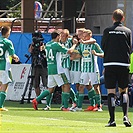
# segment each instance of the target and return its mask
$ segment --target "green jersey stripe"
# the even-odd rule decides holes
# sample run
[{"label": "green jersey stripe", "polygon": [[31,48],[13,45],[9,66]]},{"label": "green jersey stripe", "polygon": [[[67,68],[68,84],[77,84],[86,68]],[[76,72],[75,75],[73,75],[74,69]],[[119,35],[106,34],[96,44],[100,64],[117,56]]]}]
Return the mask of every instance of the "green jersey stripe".
[{"label": "green jersey stripe", "polygon": [[[77,58],[79,59],[72,60],[71,63],[71,69],[69,70],[74,71],[81,71],[81,58]],[[80,45],[76,46],[76,47],[74,51],[75,55],[76,54],[82,55],[80,53]]]},{"label": "green jersey stripe", "polygon": [[[62,67],[65,68],[69,68],[70,70],[70,64],[71,66],[70,59],[70,54],[69,56],[66,52],[66,54],[62,54]],[[71,38],[68,38],[66,42],[64,43],[61,42],[61,44],[62,44],[67,48],[69,48],[67,49],[71,48],[72,44]]]},{"label": "green jersey stripe", "polygon": [[69,70],[74,71],[81,71],[81,59],[77,59],[79,60],[75,60],[71,61],[71,69]]},{"label": "green jersey stripe", "polygon": [[90,52],[93,50],[94,50],[98,53],[103,53],[103,52],[100,47],[97,43],[93,44],[83,44],[79,45],[82,46],[80,48],[80,52],[82,56],[82,60],[81,64],[82,62],[81,67],[82,65],[81,71],[84,72],[96,72],[97,70],[97,63],[96,65],[97,60],[96,56],[95,56]]}]

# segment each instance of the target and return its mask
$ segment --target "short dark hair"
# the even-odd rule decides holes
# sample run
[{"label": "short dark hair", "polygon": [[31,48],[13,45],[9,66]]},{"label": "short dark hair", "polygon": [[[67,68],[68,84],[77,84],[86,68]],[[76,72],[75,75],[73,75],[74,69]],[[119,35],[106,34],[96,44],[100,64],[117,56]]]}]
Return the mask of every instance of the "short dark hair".
[{"label": "short dark hair", "polygon": [[73,38],[75,38],[79,41],[80,40],[78,36],[79,35],[75,33],[72,37]]},{"label": "short dark hair", "polygon": [[9,32],[10,28],[9,26],[8,26],[3,26],[1,29],[1,33],[3,37],[5,35]]},{"label": "short dark hair", "polygon": [[120,9],[116,9],[113,13],[113,17],[115,21],[120,22],[124,16],[124,14],[122,10]]},{"label": "short dark hair", "polygon": [[52,39],[56,39],[56,37],[60,35],[60,31],[56,30],[51,33],[51,37]]}]

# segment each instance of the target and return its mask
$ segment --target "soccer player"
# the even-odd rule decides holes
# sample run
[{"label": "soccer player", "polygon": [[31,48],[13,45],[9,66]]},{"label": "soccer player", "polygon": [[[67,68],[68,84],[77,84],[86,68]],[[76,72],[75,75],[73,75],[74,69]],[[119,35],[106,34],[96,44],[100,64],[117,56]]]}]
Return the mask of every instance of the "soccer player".
[{"label": "soccer player", "polygon": [[69,83],[66,77],[62,68],[61,61],[61,53],[66,53],[71,54],[75,48],[76,46],[76,44],[74,45],[69,49],[68,49],[60,44],[60,35],[59,31],[55,31],[51,34],[52,40],[46,44],[46,53],[48,68],[48,90],[44,90],[37,98],[33,99],[32,103],[35,110],[38,110],[37,106],[39,101],[50,94],[52,94],[54,92],[54,88],[58,85],[59,86],[63,86],[64,92],[64,106],[63,111],[69,111],[68,105],[70,89]]},{"label": "soccer player", "polygon": [[[92,106],[95,107],[96,104],[94,100],[95,100],[95,95],[96,97],[95,90],[97,90],[98,100],[97,100],[99,103],[100,105],[100,92],[97,84],[99,84],[99,71],[97,61],[97,57],[95,55],[101,56],[101,57],[103,56],[103,52],[100,47],[97,43],[91,44],[82,44],[80,49],[82,57],[81,66],[81,72],[79,91],[78,108],[77,108],[74,110],[81,111],[82,109],[82,104],[84,97],[84,87],[86,87],[89,91],[88,90],[88,95],[90,102]],[[89,30],[84,30],[82,39],[83,39],[84,42],[87,42],[92,36],[92,32]],[[92,86],[96,86],[94,88],[94,90]],[[95,108],[91,109],[93,110]]]},{"label": "soccer player", "polygon": [[130,55],[132,50],[132,34],[131,30],[124,26],[123,26],[122,22],[124,21],[124,12],[120,9],[116,9],[113,13],[112,18],[113,22],[113,26],[106,28],[103,33],[102,41],[101,45],[104,52],[104,65],[103,63],[105,70],[104,74],[105,82],[105,87],[107,88],[108,92],[108,109],[110,117],[110,119],[106,127],[114,127],[116,126],[115,117],[115,101],[116,85],[118,85],[118,88],[120,93],[122,110],[123,110],[123,124],[127,127],[131,127],[131,124],[128,118],[129,99],[128,94],[129,74],[130,59]]},{"label": "soccer player", "polygon": [[[69,83],[71,83],[70,78],[70,64],[71,66],[70,58],[70,54],[65,53],[61,53],[61,61],[62,67],[67,78]],[[61,37],[60,42],[63,46],[69,49],[70,47],[71,49],[72,44],[72,40],[73,39],[69,38],[69,30],[67,29],[63,29],[61,33]],[[72,88],[69,88],[70,92],[70,97],[72,100],[72,107],[75,107],[76,105],[77,98],[76,97],[75,93]],[[45,110],[49,110],[50,108],[51,101],[53,96],[53,94],[50,95],[46,97],[47,104],[45,108],[43,109]],[[63,85],[62,88],[62,100],[61,100],[62,102],[61,111],[64,106],[64,102],[63,104],[64,100],[64,95],[66,95],[64,92],[63,86],[64,87]]]},{"label": "soccer player", "polygon": [[[66,76],[68,80],[69,84],[71,84],[70,73],[71,64],[70,57],[70,53],[69,55],[65,53],[62,53],[62,59],[61,57],[62,65],[63,69]],[[60,43],[67,48],[71,48],[72,44],[72,38],[69,37],[69,30],[67,29],[63,29],[61,33],[61,38]],[[70,87],[70,97],[72,101],[72,108],[76,107],[76,102],[77,100],[76,95],[73,89]],[[63,104],[64,99],[63,101],[64,97],[64,90],[62,85],[62,105],[61,110],[63,107],[64,102]],[[74,44],[75,46],[75,43]]]},{"label": "soccer player", "polygon": [[[72,44],[76,43],[75,42],[76,39],[77,45],[78,46],[76,46],[74,51],[73,52],[70,56],[71,64],[70,70],[70,74],[71,84],[75,84],[76,90],[76,103],[77,105],[78,99],[79,86],[81,71],[81,59],[82,55],[81,57],[79,50],[80,50],[80,44],[79,39],[77,34],[74,34],[72,40]],[[72,109],[76,108],[74,106],[73,105]]]},{"label": "soccer player", "polygon": [[[69,83],[70,83],[70,69],[69,71],[71,63],[70,60],[70,54],[64,53],[60,54],[62,55],[61,58],[61,63],[65,74],[67,78]],[[69,38],[69,30],[67,29],[63,29],[61,33],[61,36],[60,43],[67,48],[71,48],[72,44],[72,40],[73,39]],[[77,101],[75,93],[71,87],[70,89],[70,97],[72,100],[72,104],[73,102],[72,106],[75,107],[76,105],[76,99]],[[52,100],[53,94],[50,95],[46,97],[47,104],[45,108],[44,109],[44,110],[48,110],[50,109],[50,105]],[[61,100],[62,102],[61,111],[64,106],[64,102],[63,104],[64,98],[64,90],[62,85],[62,100]]]},{"label": "soccer player", "polygon": [[84,40],[83,38],[83,34],[86,29],[84,28],[79,28],[77,31],[78,39],[79,37],[79,42],[82,44],[92,44],[96,42],[97,41],[93,38],[92,37],[88,40]]},{"label": "soccer player", "polygon": [[[95,94],[93,96],[93,98],[92,98],[95,102],[95,106],[90,107],[92,106],[90,106],[86,109],[89,111],[104,111],[102,110],[101,99],[101,93],[100,89],[101,79],[99,70],[97,61],[97,57],[99,57],[103,58],[104,54],[103,52],[99,53],[98,53],[94,50],[92,50],[92,55],[93,53],[95,60],[94,58],[95,62],[96,72],[98,80],[98,83],[94,83],[93,88],[94,86]],[[88,89],[90,93],[91,88],[90,91],[89,89]],[[90,96],[91,98],[91,93]]]},{"label": "soccer player", "polygon": [[10,55],[17,63],[19,61],[19,57],[15,54],[15,51],[12,43],[8,38],[10,35],[11,30],[10,27],[6,26],[5,26],[1,28],[1,32],[2,36],[0,38],[0,111],[8,111],[8,109],[4,108],[4,104],[6,97],[6,93],[8,89],[8,84],[12,82],[11,68],[9,58]]}]

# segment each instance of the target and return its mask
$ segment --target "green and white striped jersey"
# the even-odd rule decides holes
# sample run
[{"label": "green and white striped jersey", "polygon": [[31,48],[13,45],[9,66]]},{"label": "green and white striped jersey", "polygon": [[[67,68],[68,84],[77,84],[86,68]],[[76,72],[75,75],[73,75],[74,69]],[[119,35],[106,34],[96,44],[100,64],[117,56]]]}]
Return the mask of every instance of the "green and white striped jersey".
[{"label": "green and white striped jersey", "polygon": [[2,37],[0,37],[0,70],[9,70],[10,68],[9,54],[10,55],[16,54],[15,53],[15,51],[12,43],[9,39]]},{"label": "green and white striped jersey", "polygon": [[[79,59],[72,60],[71,63],[70,71],[81,71],[81,58],[77,58]],[[77,46],[76,46],[74,51],[72,51],[76,54],[80,54],[80,45],[79,45]]]},{"label": "green and white striped jersey", "polygon": [[[61,57],[62,62],[62,66],[63,68],[67,68],[70,69],[70,64],[71,66],[70,60],[70,56],[71,55],[62,53],[62,59]],[[66,42],[64,43],[60,43],[63,44],[67,49],[68,47],[68,49],[72,47],[72,38],[68,38]]]},{"label": "green and white striped jersey", "polygon": [[81,47],[80,51],[82,56],[81,67],[81,71],[84,72],[98,72],[99,71],[98,66],[97,60],[97,56],[95,56],[90,52],[93,50],[94,50],[98,53],[103,53],[102,48],[101,50],[100,46],[96,43],[92,44],[82,44],[80,45]]},{"label": "green and white striped jersey", "polygon": [[48,75],[53,75],[61,73],[62,72],[58,72],[61,71],[62,66],[61,65],[61,53],[67,53],[68,49],[60,44],[61,43],[51,41],[47,43],[46,46],[45,51],[46,49],[46,53],[48,68]]}]

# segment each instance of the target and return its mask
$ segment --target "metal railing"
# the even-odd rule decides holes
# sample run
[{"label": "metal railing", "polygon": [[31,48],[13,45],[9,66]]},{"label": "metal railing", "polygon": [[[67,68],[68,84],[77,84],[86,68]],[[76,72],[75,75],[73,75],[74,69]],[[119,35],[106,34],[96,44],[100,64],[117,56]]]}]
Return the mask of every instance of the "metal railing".
[{"label": "metal railing", "polygon": [[[58,11],[58,3],[57,5],[58,1],[62,1],[60,0],[51,0],[49,4],[47,9],[44,11],[39,11],[37,12],[42,12],[44,14],[42,18],[43,18],[43,19],[47,17],[49,13],[53,13],[53,15],[56,19],[57,16],[59,16],[61,17],[62,15],[62,11]],[[21,11],[19,10],[13,10],[22,4],[21,3],[20,1],[19,3],[12,7],[8,10],[0,10],[0,11],[2,14],[1,13],[0,18],[9,13],[18,13]],[[83,12],[84,14],[85,3],[84,1],[82,7],[80,11],[76,11],[78,15],[78,20],[81,16]],[[53,3],[54,5],[54,10],[50,10],[50,9]],[[58,15],[59,14],[61,15]]]},{"label": "metal railing", "polygon": [[[35,26],[34,30],[38,30],[40,28],[38,28],[42,22],[43,23],[45,23],[46,29],[45,27],[45,31],[47,34],[49,30],[52,25],[51,26],[52,22],[54,25],[54,27],[55,29],[60,28],[58,26],[59,22],[61,25],[63,21],[68,21],[74,19],[72,18],[54,18],[52,15],[51,18],[43,19],[38,19],[32,18],[34,19],[30,18],[15,18],[11,23],[11,31],[13,31],[14,23],[17,21],[29,20],[33,20],[34,22],[34,28]],[[61,28],[62,28],[62,24],[60,27]],[[21,27],[21,23],[20,21],[20,25]],[[41,25],[43,26],[44,24]]]},{"label": "metal railing", "polygon": [[[10,12],[14,12],[13,9],[14,9],[20,5],[21,3],[20,1],[19,3],[12,7],[8,10],[5,10],[3,14],[0,15],[0,18],[4,16],[5,15]],[[1,9],[0,12],[2,11]],[[17,10],[17,12],[18,12],[18,11]]]}]

